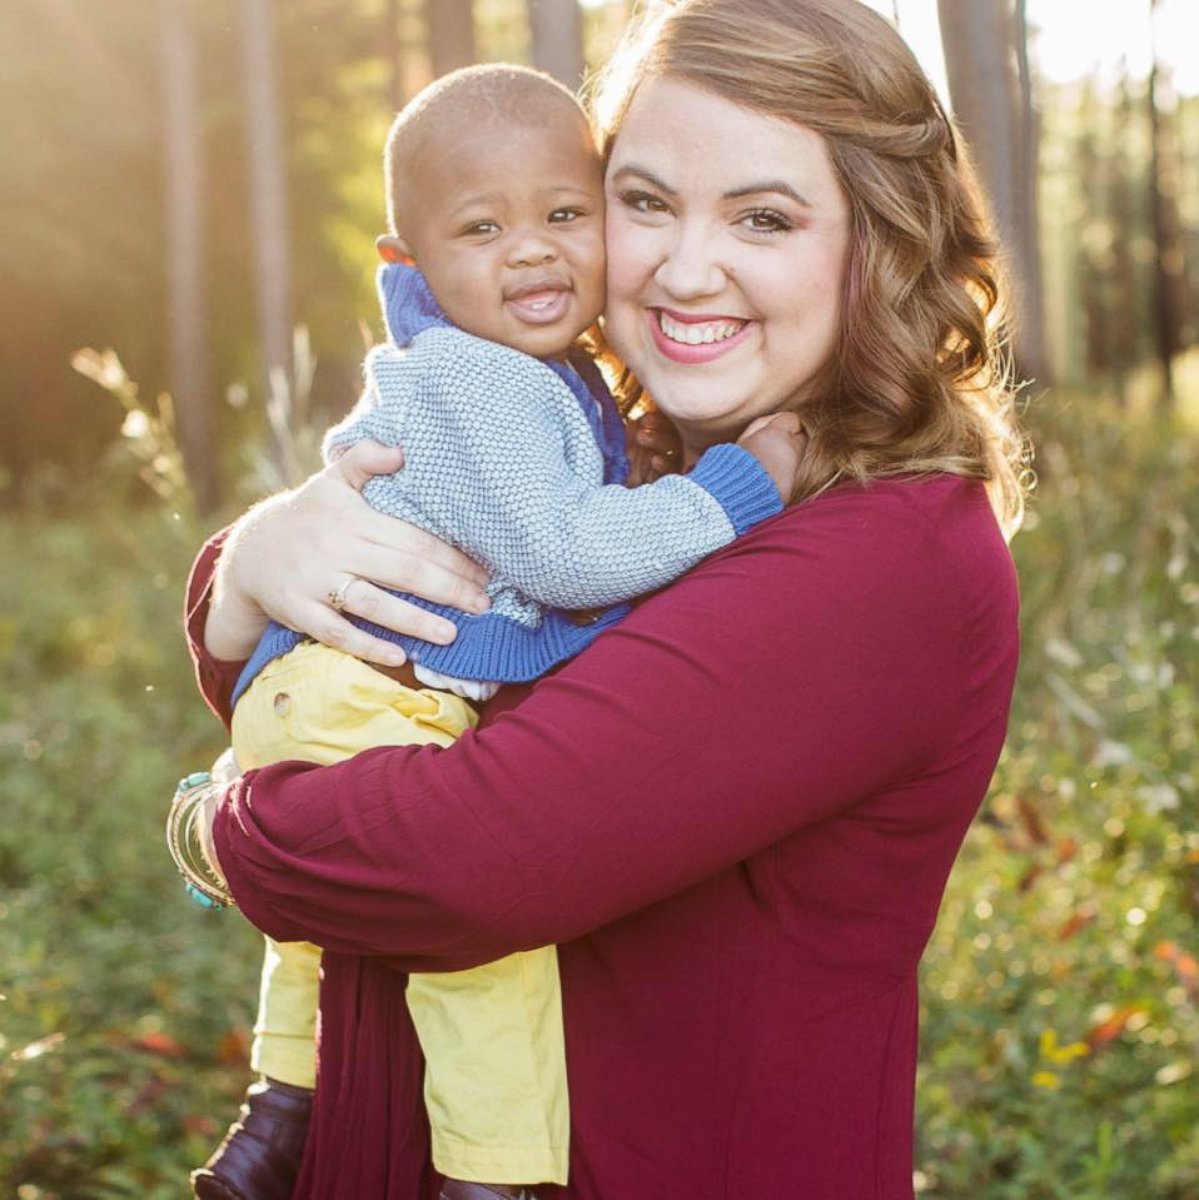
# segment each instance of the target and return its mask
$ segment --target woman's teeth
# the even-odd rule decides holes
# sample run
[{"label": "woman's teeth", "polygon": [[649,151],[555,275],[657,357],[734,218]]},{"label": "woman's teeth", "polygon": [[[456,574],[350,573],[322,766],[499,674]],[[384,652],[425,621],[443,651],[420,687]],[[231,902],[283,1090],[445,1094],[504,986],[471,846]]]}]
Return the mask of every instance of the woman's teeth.
[{"label": "woman's teeth", "polygon": [[687,323],[675,321],[663,311],[659,311],[659,325],[663,334],[672,341],[688,345],[708,344],[725,340],[740,332],[746,323],[742,321],[718,320],[709,322]]}]

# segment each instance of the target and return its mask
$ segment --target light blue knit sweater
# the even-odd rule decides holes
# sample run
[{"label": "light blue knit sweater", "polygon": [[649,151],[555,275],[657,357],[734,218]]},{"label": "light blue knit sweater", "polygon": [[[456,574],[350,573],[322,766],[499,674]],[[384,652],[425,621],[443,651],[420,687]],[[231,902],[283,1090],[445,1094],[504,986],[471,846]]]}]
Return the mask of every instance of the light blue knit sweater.
[{"label": "light blue knit sweater", "polygon": [[[753,456],[731,444],[707,450],[691,473],[632,489],[622,486],[627,474],[620,417],[593,363],[580,364],[590,382],[569,365],[542,361],[461,331],[444,315],[418,270],[390,264],[379,273],[379,290],[392,341],[369,352],[364,392],[354,410],[325,436],[327,459],[365,438],[404,447],[404,469],[369,481],[363,495],[376,510],[405,519],[459,546],[491,571],[491,611],[478,617],[406,597],[455,621],[460,633],[450,646],[435,646],[355,619],[362,627],[402,645],[412,660],[446,676],[507,682],[533,679],[578,652],[628,611],[623,602],[669,583],[709,554],[783,507],[773,482]],[[274,624],[267,630],[237,685],[235,700],[263,666],[304,640],[296,633]],[[562,610],[613,606],[590,625],[575,624]]]}]

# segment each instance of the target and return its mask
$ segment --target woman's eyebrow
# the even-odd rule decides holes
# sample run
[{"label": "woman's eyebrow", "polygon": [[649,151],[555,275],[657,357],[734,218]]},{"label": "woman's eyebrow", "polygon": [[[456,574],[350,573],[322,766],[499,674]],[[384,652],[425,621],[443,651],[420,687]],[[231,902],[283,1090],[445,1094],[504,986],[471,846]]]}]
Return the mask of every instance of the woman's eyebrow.
[{"label": "woman's eyebrow", "polygon": [[669,195],[676,194],[674,189],[648,169],[636,164],[630,163],[624,165],[612,175],[612,181],[616,182],[627,176],[635,175],[659,190]]},{"label": "woman's eyebrow", "polygon": [[[776,179],[772,180],[755,181],[723,193],[724,199],[737,199],[755,195],[773,193],[785,196],[803,208],[813,208],[812,203],[785,180]],[[618,182],[627,176],[636,176],[667,195],[674,195],[677,191],[647,168],[634,163],[622,165],[612,176],[612,182]]]},{"label": "woman's eyebrow", "polygon": [[767,180],[751,183],[723,193],[725,199],[736,199],[758,194],[771,193],[781,194],[789,198],[802,207],[811,209],[812,203],[793,188],[790,184],[782,180]]}]

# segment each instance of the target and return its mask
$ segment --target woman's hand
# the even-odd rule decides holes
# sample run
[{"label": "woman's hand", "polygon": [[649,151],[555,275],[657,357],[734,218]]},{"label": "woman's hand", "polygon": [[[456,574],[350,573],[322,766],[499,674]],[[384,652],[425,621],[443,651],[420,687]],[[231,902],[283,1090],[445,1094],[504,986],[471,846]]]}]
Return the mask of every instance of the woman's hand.
[{"label": "woman's hand", "polygon": [[626,450],[630,466],[628,486],[633,487],[652,482],[664,475],[678,471],[681,463],[681,440],[674,426],[663,413],[651,411],[627,423],[626,430]]},{"label": "woman's hand", "polygon": [[476,613],[487,610],[486,571],[459,551],[410,523],[375,512],[359,494],[369,477],[395,472],[404,464],[401,450],[363,442],[293,491],[270,498],[251,510],[237,523],[220,555],[205,633],[205,646],[217,659],[236,660],[249,656],[269,618],[366,661],[398,666],[406,658],[401,648],[368,634],[345,618],[348,613],[412,637],[440,644],[452,642],[458,633],[453,623],[389,594],[384,588],[407,591],[426,600]]}]

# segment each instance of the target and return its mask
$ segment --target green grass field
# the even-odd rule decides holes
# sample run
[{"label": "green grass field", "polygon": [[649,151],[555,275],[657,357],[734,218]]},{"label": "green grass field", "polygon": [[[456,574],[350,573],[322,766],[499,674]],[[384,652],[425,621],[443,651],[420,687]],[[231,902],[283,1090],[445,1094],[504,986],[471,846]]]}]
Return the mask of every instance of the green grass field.
[{"label": "green grass field", "polygon": [[[1040,483],[1028,527],[1015,541],[1024,598],[1024,656],[1011,736],[989,800],[957,867],[927,960],[917,1168],[922,1195],[968,1200],[1199,1198],[1199,965],[1199,836],[1195,785],[1198,494],[1195,432],[1121,414],[1079,393],[1042,403],[1035,417]],[[219,727],[195,695],[177,622],[184,574],[202,530],[153,499],[136,506],[103,498],[122,491],[107,474],[68,514],[44,506],[0,523],[0,796],[0,1195],[21,1200],[177,1199],[187,1170],[205,1157],[241,1094],[260,950],[257,936],[234,915],[207,915],[184,898],[161,841],[162,817],[176,778],[209,762],[222,746]]]}]

